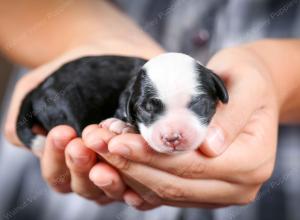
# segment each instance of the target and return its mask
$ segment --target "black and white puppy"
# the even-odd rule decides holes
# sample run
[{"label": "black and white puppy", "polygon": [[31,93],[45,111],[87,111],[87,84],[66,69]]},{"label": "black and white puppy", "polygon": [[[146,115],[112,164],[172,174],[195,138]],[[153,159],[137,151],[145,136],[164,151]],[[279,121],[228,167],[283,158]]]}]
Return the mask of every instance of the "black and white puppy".
[{"label": "black and white puppy", "polygon": [[126,90],[122,95],[120,99],[120,106],[116,113],[116,118],[108,119],[99,124],[117,133],[127,132],[130,128],[130,124],[135,126],[143,137],[154,150],[164,153],[170,153],[193,150],[200,146],[205,138],[208,125],[215,113],[218,100],[224,103],[228,103],[228,94],[222,80],[214,73],[189,56],[181,53],[165,53],[150,60],[144,65],[138,73],[135,79],[130,82]]},{"label": "black and white puppy", "polygon": [[66,124],[72,126],[80,136],[84,126],[102,121],[101,125],[115,132],[119,133],[132,131],[132,127],[136,128],[155,151],[166,153],[194,150],[201,144],[205,137],[207,127],[216,110],[218,99],[224,103],[228,103],[228,95],[222,80],[215,74],[187,55],[176,53],[167,53],[158,56],[148,61],[134,57],[106,56],[84,57],[64,65],[46,79],[35,89],[26,96],[22,104],[17,122],[17,134],[26,146],[37,149],[43,145],[44,136],[33,134],[32,128],[35,124],[41,126],[47,131],[60,124]]}]

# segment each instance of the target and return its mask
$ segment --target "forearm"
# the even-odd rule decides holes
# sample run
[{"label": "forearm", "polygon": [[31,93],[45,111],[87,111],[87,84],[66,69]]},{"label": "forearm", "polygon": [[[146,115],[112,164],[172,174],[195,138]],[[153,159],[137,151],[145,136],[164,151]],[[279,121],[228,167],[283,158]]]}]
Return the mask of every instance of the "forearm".
[{"label": "forearm", "polygon": [[90,50],[93,54],[97,49],[99,53],[139,56],[149,58],[156,55],[162,51],[160,47],[133,23],[130,19],[107,2],[94,0],[82,1],[71,0],[41,1],[21,0],[23,1],[2,1],[1,5],[3,13],[0,14],[0,50],[13,61],[29,67],[35,67],[48,62],[59,56],[77,48],[81,48],[85,51]]},{"label": "forearm", "polygon": [[[278,100],[280,107],[280,123],[291,123],[300,122],[300,101],[299,97],[300,91],[300,40],[264,40],[260,41],[244,46],[252,51],[263,61],[267,68],[270,72],[277,90],[278,92]],[[262,97],[263,99],[268,97]]]}]

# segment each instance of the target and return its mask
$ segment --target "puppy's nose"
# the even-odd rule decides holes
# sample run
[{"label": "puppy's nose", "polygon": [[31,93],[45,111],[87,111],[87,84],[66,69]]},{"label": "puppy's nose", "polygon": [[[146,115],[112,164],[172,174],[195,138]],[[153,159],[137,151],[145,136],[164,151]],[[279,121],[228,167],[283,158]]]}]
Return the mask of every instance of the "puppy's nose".
[{"label": "puppy's nose", "polygon": [[163,135],[162,138],[163,143],[166,145],[174,148],[180,144],[182,139],[182,135],[180,133],[176,132],[166,135]]}]

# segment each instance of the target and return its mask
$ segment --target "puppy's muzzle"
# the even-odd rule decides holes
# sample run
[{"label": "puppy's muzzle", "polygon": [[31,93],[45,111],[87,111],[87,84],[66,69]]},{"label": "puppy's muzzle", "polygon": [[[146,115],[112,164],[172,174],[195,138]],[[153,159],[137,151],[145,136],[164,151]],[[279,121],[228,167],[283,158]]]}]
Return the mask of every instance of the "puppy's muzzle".
[{"label": "puppy's muzzle", "polygon": [[179,132],[172,132],[174,133],[166,134],[161,136],[161,139],[164,144],[164,145],[174,148],[174,149],[181,144],[183,137],[181,133]]}]

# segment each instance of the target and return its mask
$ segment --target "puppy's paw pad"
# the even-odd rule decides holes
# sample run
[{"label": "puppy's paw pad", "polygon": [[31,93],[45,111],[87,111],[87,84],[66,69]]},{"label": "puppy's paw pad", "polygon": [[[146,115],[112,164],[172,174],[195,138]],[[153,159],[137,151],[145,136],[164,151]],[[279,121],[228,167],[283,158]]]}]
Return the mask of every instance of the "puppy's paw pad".
[{"label": "puppy's paw pad", "polygon": [[111,118],[107,119],[102,122],[101,122],[99,126],[107,129],[113,132],[118,134],[127,133],[136,133],[136,132],[132,125],[121,120],[116,118]]}]

